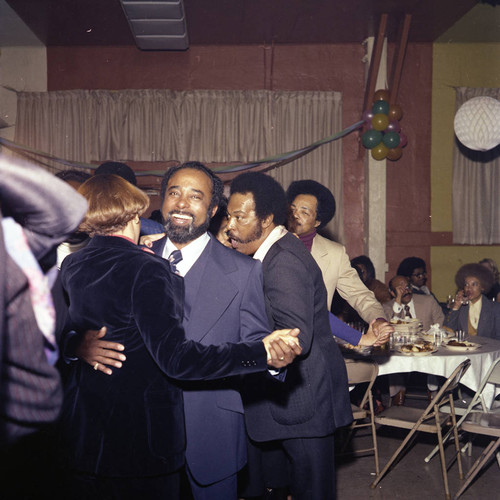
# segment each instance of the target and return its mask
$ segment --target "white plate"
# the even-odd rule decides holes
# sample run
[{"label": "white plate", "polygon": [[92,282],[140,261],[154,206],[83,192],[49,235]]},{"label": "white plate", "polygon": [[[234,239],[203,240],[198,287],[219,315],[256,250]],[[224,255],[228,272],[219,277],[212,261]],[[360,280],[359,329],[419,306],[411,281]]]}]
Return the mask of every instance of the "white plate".
[{"label": "white plate", "polygon": [[434,353],[438,351],[438,347],[433,349],[434,350],[417,352],[413,351],[407,352],[402,350],[400,346],[399,348],[398,346],[397,351],[404,355],[409,356],[426,356]]},{"label": "white plate", "polygon": [[389,322],[394,325],[395,324],[407,324],[405,325],[412,324],[417,324],[421,321],[419,319],[415,318],[392,318]]},{"label": "white plate", "polygon": [[458,346],[448,345],[445,341],[442,345],[451,351],[462,352],[470,351],[475,350],[481,347],[481,344],[474,343],[472,342],[464,341],[463,343],[468,344],[465,346]]}]

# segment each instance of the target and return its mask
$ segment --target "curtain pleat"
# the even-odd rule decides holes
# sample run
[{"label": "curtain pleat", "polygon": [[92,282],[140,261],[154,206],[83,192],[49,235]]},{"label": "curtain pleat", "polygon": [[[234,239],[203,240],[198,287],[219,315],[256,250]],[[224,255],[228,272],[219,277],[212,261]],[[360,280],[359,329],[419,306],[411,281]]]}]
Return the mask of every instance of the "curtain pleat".
[{"label": "curtain pleat", "polygon": [[[15,139],[19,143],[70,160],[89,163],[107,160],[166,162],[197,160],[206,163],[251,162],[301,148],[342,130],[341,92],[236,91],[214,90],[174,91],[160,89],[115,91],[101,90],[81,90],[46,92],[27,92],[18,94],[18,116]],[[342,150],[340,141],[334,141],[293,162],[269,172],[286,188],[294,180],[310,178],[331,188],[337,202],[337,215],[326,229],[330,235],[342,241]]]}]

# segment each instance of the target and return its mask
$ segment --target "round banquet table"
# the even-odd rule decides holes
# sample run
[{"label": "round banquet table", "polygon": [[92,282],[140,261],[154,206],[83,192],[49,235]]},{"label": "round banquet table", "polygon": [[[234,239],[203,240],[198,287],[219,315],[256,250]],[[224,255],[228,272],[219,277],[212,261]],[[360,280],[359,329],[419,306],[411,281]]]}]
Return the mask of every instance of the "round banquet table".
[{"label": "round banquet table", "polygon": [[[478,389],[481,381],[494,361],[500,357],[500,341],[485,337],[469,337],[470,341],[482,345],[477,349],[464,352],[451,351],[441,344],[437,352],[424,356],[405,355],[395,351],[390,352],[374,350],[369,357],[377,362],[379,366],[379,375],[385,375],[389,374],[415,371],[440,376],[447,378],[459,364],[467,358],[471,360],[471,365],[462,378],[461,383],[473,391]],[[495,397],[500,391],[494,384],[487,384],[483,392],[484,401],[490,408]]]}]

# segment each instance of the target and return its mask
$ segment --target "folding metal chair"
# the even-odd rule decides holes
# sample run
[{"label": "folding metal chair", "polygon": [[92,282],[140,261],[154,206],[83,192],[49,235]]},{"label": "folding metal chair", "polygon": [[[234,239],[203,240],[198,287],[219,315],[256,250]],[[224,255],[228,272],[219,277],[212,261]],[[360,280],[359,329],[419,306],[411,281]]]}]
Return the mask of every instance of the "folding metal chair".
[{"label": "folding metal chair", "polygon": [[[449,489],[443,439],[443,427],[450,424],[455,437],[456,460],[457,459],[460,479],[463,475],[455,413],[453,403],[453,390],[457,387],[460,380],[470,365],[470,359],[461,362],[444,383],[434,398],[429,404],[425,410],[401,406],[392,406],[374,418],[376,423],[383,425],[400,428],[409,429],[410,431],[383,469],[371,485],[373,490],[407,447],[416,436],[418,432],[423,432],[436,434],[438,439],[445,494],[447,500],[451,498]],[[440,407],[446,403],[450,404],[451,414],[440,412]]]},{"label": "folding metal chair", "polygon": [[[487,408],[482,397],[482,392],[486,384],[489,383],[500,385],[500,359],[499,357],[490,368],[469,406],[467,414],[462,417],[457,425],[461,426],[462,430],[470,433],[483,435],[492,437],[497,439],[491,441],[467,473],[465,482],[454,497],[454,500],[459,498],[482,469],[497,452],[500,446],[500,412]],[[480,402],[482,406],[482,411],[478,411],[474,409]]]},{"label": "folding metal chair", "polygon": [[[486,385],[489,383],[500,385],[500,357],[493,362],[486,374],[483,378],[477,390],[469,404],[462,412],[460,418],[457,423],[457,428],[460,429],[461,424],[471,412],[481,411],[484,413],[488,413],[494,411],[489,409],[486,404],[483,397],[483,391]],[[429,462],[439,449],[437,445],[425,459],[425,462]],[[447,441],[451,435],[451,430],[449,430],[443,439],[443,443]],[[447,407],[444,411],[448,412]],[[496,411],[500,411],[498,408]],[[457,415],[458,411],[455,412]]]},{"label": "folding metal chair", "polygon": [[[339,455],[354,454],[374,453],[375,467],[376,473],[379,474],[379,465],[377,441],[376,430],[374,416],[374,408],[372,392],[372,388],[378,373],[378,364],[373,361],[365,361],[345,359],[349,386],[353,386],[366,383],[368,384],[359,405],[351,404],[354,419],[352,424],[348,427],[348,434]],[[355,430],[364,427],[371,427],[372,447],[348,452],[345,451]]]}]

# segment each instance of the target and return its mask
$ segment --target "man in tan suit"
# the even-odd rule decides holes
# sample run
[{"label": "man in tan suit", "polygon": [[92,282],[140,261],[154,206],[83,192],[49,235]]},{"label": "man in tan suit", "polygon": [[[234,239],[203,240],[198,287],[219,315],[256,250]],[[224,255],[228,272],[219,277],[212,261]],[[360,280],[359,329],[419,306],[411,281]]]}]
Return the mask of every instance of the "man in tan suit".
[{"label": "man in tan suit", "polygon": [[428,331],[432,324],[437,324],[442,325],[444,320],[444,315],[441,308],[435,299],[429,295],[421,295],[413,293],[409,280],[404,276],[395,276],[389,283],[389,290],[394,299],[384,304],[385,314],[388,319],[395,317],[410,317],[419,319],[423,326],[424,331]]},{"label": "man in tan suit", "polygon": [[367,323],[377,318],[385,318],[384,310],[373,294],[362,282],[356,270],[352,268],[344,246],[319,235],[316,231],[325,226],[333,217],[335,213],[335,200],[331,192],[324,186],[313,180],[293,181],[287,191],[287,198],[289,205],[288,229],[297,235],[309,250],[320,268],[327,291],[327,305],[330,310],[335,289],[350,304]]}]

